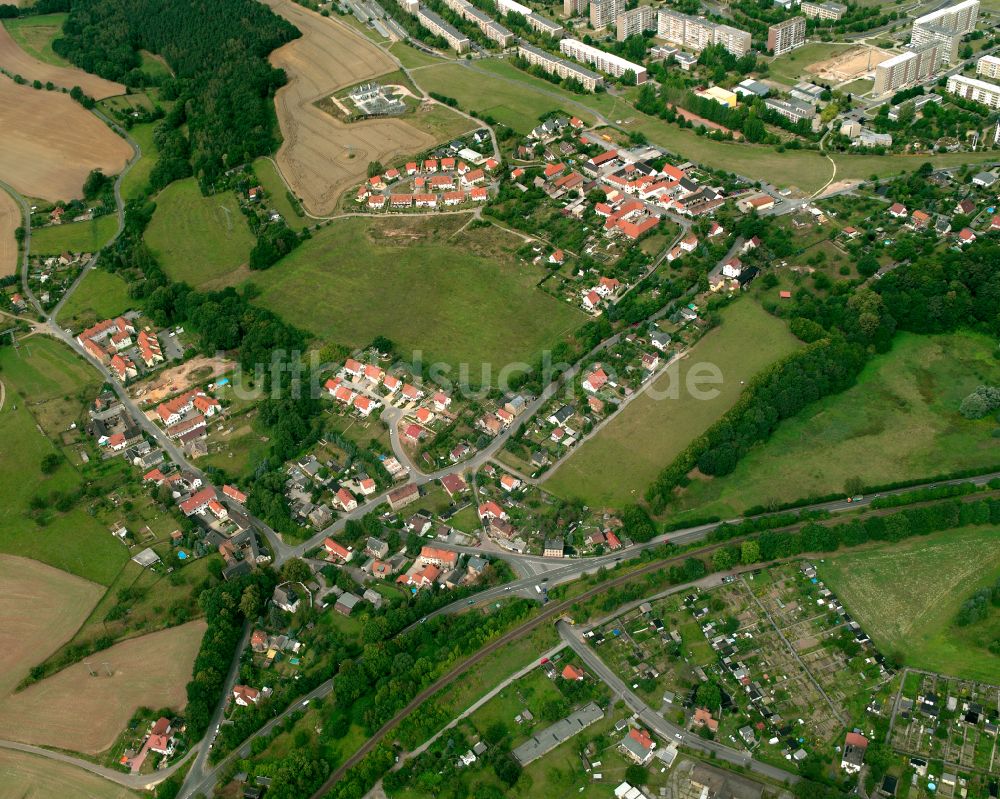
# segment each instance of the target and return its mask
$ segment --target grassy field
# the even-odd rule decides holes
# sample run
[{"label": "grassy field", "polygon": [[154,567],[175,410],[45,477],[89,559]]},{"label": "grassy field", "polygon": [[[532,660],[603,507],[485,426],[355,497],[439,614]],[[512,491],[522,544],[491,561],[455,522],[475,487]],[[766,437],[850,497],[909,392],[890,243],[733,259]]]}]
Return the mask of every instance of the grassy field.
[{"label": "grassy field", "polygon": [[[974,644],[975,628],[958,628],[951,624],[961,604],[979,588],[996,581],[1000,574],[1000,528],[965,528],[913,539],[892,547],[869,550],[828,558],[819,567],[819,574],[884,653],[902,651],[906,665],[937,671],[950,675],[1000,684],[1000,657]],[[1000,633],[999,613],[994,609],[992,620]]]},{"label": "grassy field", "polygon": [[480,364],[492,364],[495,372],[512,361],[529,359],[543,347],[550,345],[585,321],[583,314],[534,288],[540,272],[514,260],[512,253],[522,241],[493,227],[457,232],[469,219],[463,215],[376,221],[355,218],[334,222],[271,269],[254,275],[253,281],[263,292],[256,301],[324,339],[355,347],[366,345],[378,334],[392,339],[401,358],[421,350],[425,364],[435,359],[451,364],[470,363],[472,382],[480,383]]},{"label": "grassy field", "polygon": [[128,295],[128,287],[124,279],[116,274],[96,267],[86,274],[77,288],[60,311],[58,318],[59,324],[75,331],[88,326],[99,320],[110,318],[122,313],[132,307],[132,301]]},{"label": "grassy field", "polygon": [[234,196],[229,192],[203,198],[194,177],[172,183],[156,197],[156,210],[145,235],[145,240],[171,279],[186,282],[196,287],[225,275],[246,262],[254,242],[251,232]]},{"label": "grassy field", "polygon": [[50,14],[3,20],[3,24],[17,43],[25,52],[43,62],[57,66],[71,66],[68,62],[53,51],[52,42],[61,32],[68,13],[54,13]]},{"label": "grassy field", "polygon": [[165,78],[170,77],[172,73],[169,67],[163,58],[146,50],[140,51],[141,62],[140,69],[152,78]]},{"label": "grassy field", "polygon": [[404,117],[409,124],[441,141],[445,141],[459,137],[479,127],[477,123],[462,116],[444,105],[435,104],[430,106],[422,106],[414,114]]},{"label": "grassy field", "polygon": [[99,776],[87,772],[74,766],[47,758],[8,750],[0,750],[0,781],[8,795],[20,799],[49,799],[55,796],[73,796],[91,799],[135,799],[136,794]]},{"label": "grassy field", "polygon": [[[742,390],[742,383],[770,364],[793,351],[798,344],[782,321],[769,315],[755,302],[743,299],[723,310],[723,323],[697,343],[679,366],[680,394],[678,399],[655,400],[646,392],[637,397],[591,439],[581,445],[543,485],[546,489],[562,497],[579,497],[593,505],[619,506],[642,499],[648,485],[689,443],[723,415],[737,400]],[[705,363],[716,364],[723,376],[718,396],[710,400],[696,400],[683,386],[693,368]],[[652,389],[663,391],[670,387],[672,376],[668,373],[658,378]]]},{"label": "grassy field", "polygon": [[412,69],[431,64],[441,64],[445,59],[435,57],[427,54],[403,42],[395,42],[386,49],[399,60],[404,68]]},{"label": "grassy field", "polygon": [[788,501],[842,491],[847,478],[859,477],[868,484],[930,476],[962,468],[990,467],[1000,462],[996,440],[989,435],[996,424],[989,419],[969,422],[957,413],[962,399],[978,385],[1000,383],[1000,363],[991,356],[995,345],[985,336],[961,333],[944,336],[900,335],[890,353],[876,357],[862,372],[856,386],[841,394],[818,401],[797,417],[785,421],[766,444],[753,450],[730,475],[715,480],[694,482],[685,490],[680,507],[700,516],[707,514],[732,515],[754,505]]},{"label": "grassy field", "polygon": [[32,558],[101,584],[109,585],[127,558],[126,550],[112,537],[104,526],[79,507],[65,513],[46,513],[44,527],[28,515],[33,496],[48,497],[54,492],[77,493],[82,485],[81,475],[68,463],[64,463],[50,476],[43,475],[39,466],[43,456],[58,451],[50,439],[39,431],[39,424],[51,437],[79,418],[84,407],[79,395],[89,397],[98,386],[95,372],[63,345],[40,335],[22,343],[19,349],[0,348],[0,378],[6,387],[6,400],[0,414],[0,505],[4,510],[4,528],[0,540],[0,551]]},{"label": "grassy field", "polygon": [[134,126],[129,132],[141,149],[141,156],[138,162],[134,164],[122,180],[121,191],[124,200],[137,198],[145,194],[148,187],[150,174],[155,166],[159,153],[158,149],[153,140],[155,123],[147,123]]},{"label": "grassy field", "polygon": [[77,253],[85,252],[92,253],[98,251],[111,240],[117,229],[117,218],[115,214],[108,214],[89,221],[77,222],[49,226],[32,231],[31,240],[32,253],[38,255],[57,255],[66,251]]},{"label": "grassy field", "polygon": [[779,82],[792,86],[804,77],[810,76],[805,70],[808,65],[828,59],[855,46],[855,43],[811,42],[790,52],[773,59],[769,64],[769,77]]},{"label": "grassy field", "polygon": [[267,195],[266,203],[283,216],[289,227],[298,230],[308,225],[310,220],[298,211],[289,199],[286,186],[273,162],[270,158],[259,158],[253,162],[254,172],[262,185]]},{"label": "grassy field", "polygon": [[0,617],[5,620],[3,639],[5,643],[0,649],[0,697],[6,696],[28,673],[30,668],[71,638],[104,591],[103,587],[33,560],[0,554],[0,582],[5,588],[0,594]]},{"label": "grassy field", "polygon": [[[569,103],[560,101],[560,97],[547,96],[541,92],[549,87],[556,92],[562,92],[557,87],[521,72],[508,64],[490,61],[477,62],[477,71],[456,63],[439,65],[421,69],[414,74],[414,79],[425,91],[433,91],[456,99],[463,110],[489,116],[523,133],[527,133],[537,125],[541,115]],[[591,124],[597,119],[578,107],[566,107],[567,111],[579,112]],[[480,72],[480,68],[496,73],[498,77],[494,80]],[[564,92],[560,95],[567,100],[576,99],[575,95]]]},{"label": "grassy field", "polygon": [[[91,665],[100,674],[91,677],[87,663],[77,663],[9,697],[0,708],[0,732],[5,738],[96,755],[110,747],[138,707],[183,709],[186,702],[185,687],[206,626],[202,620],[190,623],[119,643],[101,652]],[[23,724],[26,717],[33,722],[29,725]]]}]

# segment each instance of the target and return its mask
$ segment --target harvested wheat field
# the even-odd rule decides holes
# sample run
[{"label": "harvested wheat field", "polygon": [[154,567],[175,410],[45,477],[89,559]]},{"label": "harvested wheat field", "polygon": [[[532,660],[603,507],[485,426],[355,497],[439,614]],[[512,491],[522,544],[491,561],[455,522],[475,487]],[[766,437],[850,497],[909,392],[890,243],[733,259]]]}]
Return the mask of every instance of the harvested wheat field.
[{"label": "harvested wheat field", "polygon": [[7,796],[19,799],[50,799],[54,797],[79,797],[83,799],[134,799],[137,795],[123,787],[75,766],[44,757],[16,751],[0,750],[0,782]]},{"label": "harvested wheat field", "polygon": [[857,46],[833,57],[808,65],[805,70],[823,80],[838,82],[849,81],[874,72],[876,66],[892,57],[892,54],[878,48],[870,46]]},{"label": "harvested wheat field", "polygon": [[0,177],[24,195],[53,201],[74,199],[80,195],[83,183],[90,171],[97,168],[110,175],[121,171],[133,153],[129,144],[66,94],[37,90],[0,77]]},{"label": "harvested wheat field", "polygon": [[13,75],[20,75],[29,82],[37,80],[44,84],[51,81],[55,86],[69,90],[78,85],[88,95],[98,100],[125,93],[125,87],[121,84],[107,80],[74,67],[64,67],[45,63],[31,56],[19,47],[7,29],[0,24],[0,67]]},{"label": "harvested wheat field", "polygon": [[18,260],[18,248],[15,236],[16,229],[20,226],[22,220],[19,204],[8,194],[0,188],[0,278],[16,273]]},{"label": "harvested wheat field", "polygon": [[0,554],[0,618],[5,622],[0,627],[0,697],[6,696],[28,672],[31,667],[41,662],[73,636],[105,591],[102,586],[31,559]]},{"label": "harvested wheat field", "polygon": [[[50,746],[95,755],[109,749],[138,707],[182,709],[186,703],[186,685],[207,624],[200,620],[122,642],[93,655],[88,664],[80,662],[5,699],[0,706],[0,737],[37,745]],[[23,722],[31,718],[30,726]]]},{"label": "harvested wheat field", "polygon": [[275,159],[283,175],[311,215],[331,214],[344,191],[365,179],[369,162],[377,159],[386,163],[431,147],[435,138],[399,119],[372,120],[347,124],[318,109],[314,103],[343,87],[395,71],[398,67],[391,57],[360,34],[334,18],[326,18],[288,0],[265,0],[273,10],[294,24],[303,33],[302,37],[285,45],[271,54],[271,63],[287,72],[289,83],[277,92],[275,102],[283,143]]}]

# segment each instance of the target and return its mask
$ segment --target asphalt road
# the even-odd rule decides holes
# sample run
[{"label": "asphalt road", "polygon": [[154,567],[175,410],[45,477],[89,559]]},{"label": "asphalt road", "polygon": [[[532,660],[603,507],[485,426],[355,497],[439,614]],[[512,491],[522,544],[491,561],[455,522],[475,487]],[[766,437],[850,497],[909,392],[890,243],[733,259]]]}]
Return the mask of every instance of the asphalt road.
[{"label": "asphalt road", "polygon": [[556,626],[563,641],[573,649],[589,669],[610,688],[615,695],[620,696],[641,722],[647,726],[663,740],[714,756],[719,760],[738,766],[745,767],[768,778],[780,781],[797,782],[798,777],[774,766],[753,760],[749,754],[706,739],[666,720],[651,708],[622,681],[580,637],[580,631],[561,620]]}]

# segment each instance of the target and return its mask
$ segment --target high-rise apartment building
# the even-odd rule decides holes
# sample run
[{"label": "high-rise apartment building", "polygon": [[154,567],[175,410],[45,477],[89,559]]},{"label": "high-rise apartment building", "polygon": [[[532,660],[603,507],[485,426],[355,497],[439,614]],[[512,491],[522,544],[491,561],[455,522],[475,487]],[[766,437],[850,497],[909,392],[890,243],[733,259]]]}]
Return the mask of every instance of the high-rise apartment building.
[{"label": "high-rise apartment building", "polygon": [[805,17],[797,16],[771,26],[768,29],[767,48],[776,56],[781,55],[805,44],[806,24]]}]

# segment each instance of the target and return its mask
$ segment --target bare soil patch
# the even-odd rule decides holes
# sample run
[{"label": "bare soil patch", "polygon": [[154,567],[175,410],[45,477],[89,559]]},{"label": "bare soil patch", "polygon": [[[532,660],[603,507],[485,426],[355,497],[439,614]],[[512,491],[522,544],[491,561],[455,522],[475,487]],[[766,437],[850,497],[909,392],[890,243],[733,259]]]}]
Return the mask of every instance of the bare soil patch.
[{"label": "bare soil patch", "polygon": [[190,388],[207,380],[223,374],[234,367],[235,363],[225,358],[198,356],[178,366],[158,372],[150,382],[135,384],[130,388],[130,393],[134,399],[140,400],[144,404],[157,404],[167,398]]},{"label": "bare soil patch", "polygon": [[271,54],[271,64],[286,71],[290,81],[276,93],[275,104],[284,143],[275,158],[281,172],[310,213],[320,215],[332,213],[344,191],[365,179],[368,162],[377,160],[387,163],[432,146],[435,142],[432,136],[399,119],[369,120],[348,124],[324,112],[313,104],[344,87],[397,70],[398,66],[387,53],[345,24],[333,18],[326,18],[288,0],[264,0],[274,11],[295,24],[304,35]]},{"label": "bare soil patch", "polygon": [[24,52],[4,26],[0,25],[0,67],[15,75],[19,74],[30,82],[38,79],[43,84],[50,82],[61,88],[69,90],[78,85],[86,94],[98,100],[125,93],[125,87],[121,84],[113,82],[74,67],[63,67],[45,63]]},{"label": "bare soil patch", "polygon": [[121,172],[132,153],[131,147],[96,117],[84,109],[67,95],[18,85],[6,78],[0,78],[0,176],[22,194],[52,201],[72,199],[80,195],[83,183],[90,171],[98,168],[110,175]]},{"label": "bare soil patch", "polygon": [[89,799],[135,799],[136,794],[103,778],[74,766],[37,755],[8,750],[0,750],[0,784],[4,786],[5,795],[22,799],[50,799],[54,797],[85,797]]},{"label": "bare soil patch", "polygon": [[22,222],[19,204],[6,192],[0,189],[0,277],[11,275],[17,271],[18,259],[18,248],[15,236],[15,232]]},{"label": "bare soil patch", "polygon": [[852,80],[873,72],[877,65],[892,57],[892,54],[872,46],[863,45],[848,50],[833,57],[808,65],[805,70],[822,79],[837,82]]},{"label": "bare soil patch", "polygon": [[8,555],[0,555],[0,617],[4,622],[0,627],[0,697],[6,696],[28,673],[31,667],[41,662],[72,637],[105,591],[104,587],[34,560]]},{"label": "bare soil patch", "polygon": [[[8,698],[0,709],[0,736],[36,745],[52,746],[86,754],[97,754],[109,748],[138,707],[182,709],[186,703],[186,684],[190,680],[192,666],[207,625],[201,620],[125,641],[96,654],[89,661],[90,665],[78,663]],[[98,676],[91,676],[91,668]]]}]

